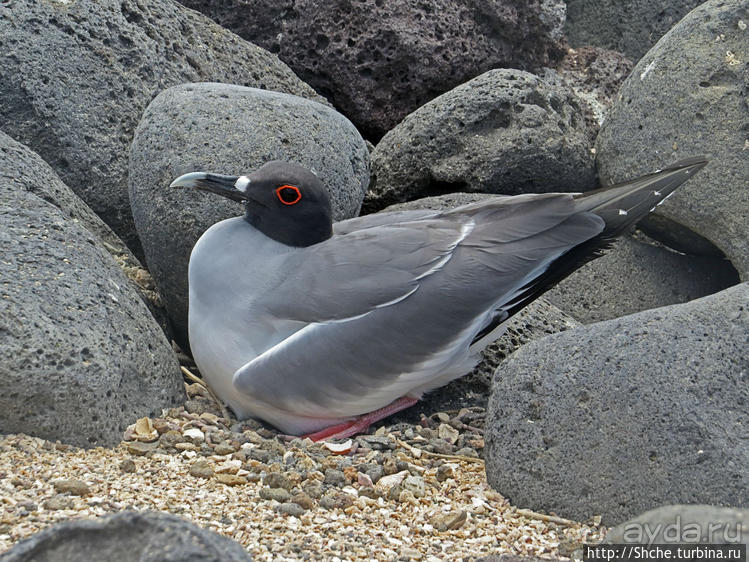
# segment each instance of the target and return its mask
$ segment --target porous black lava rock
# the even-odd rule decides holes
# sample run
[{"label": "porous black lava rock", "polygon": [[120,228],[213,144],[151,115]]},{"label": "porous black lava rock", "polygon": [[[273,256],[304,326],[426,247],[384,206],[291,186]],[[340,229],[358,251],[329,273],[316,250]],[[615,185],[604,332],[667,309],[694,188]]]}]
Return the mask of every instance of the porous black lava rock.
[{"label": "porous black lava rock", "polygon": [[548,511],[580,521],[600,513],[605,525],[615,525],[642,512],[664,504],[693,503],[745,506],[749,501],[749,447],[746,442],[749,360],[746,350],[749,327],[749,282],[688,303],[646,311],[552,335],[524,346],[498,367],[486,416],[486,468],[488,483],[517,506]]},{"label": "porous black lava rock", "polygon": [[132,249],[138,246],[127,197],[127,161],[129,144],[143,109],[159,91],[171,85],[196,81],[219,81],[282,91],[319,99],[310,87],[301,82],[276,56],[250,44],[201,15],[168,0],[89,0],[40,2],[33,0],[19,0],[0,4],[0,129],[40,154],[60,176]]},{"label": "porous black lava rock", "polygon": [[206,171],[237,176],[250,173],[269,160],[286,160],[296,162],[316,171],[330,196],[335,220],[354,217],[358,212],[369,181],[369,153],[359,133],[347,119],[329,107],[304,98],[281,93],[217,83],[202,83],[177,86],[163,91],[147,108],[135,134],[131,151],[129,180],[131,205],[149,268],[163,296],[179,343],[186,347],[188,291],[187,272],[190,253],[196,241],[213,224],[223,219],[244,215],[244,208],[240,203],[193,189],[168,187],[171,182],[185,172]]},{"label": "porous black lava rock", "polygon": [[125,274],[98,236],[116,243],[114,236],[78,198],[67,188],[39,156],[3,135],[0,142],[0,243],[3,249],[0,261],[0,433],[23,433],[85,447],[116,445],[127,425],[139,417],[159,414],[161,410],[184,401],[183,385],[178,363],[165,336]]},{"label": "porous black lava rock", "polygon": [[564,33],[570,44],[575,47],[591,45],[619,51],[636,62],[657,41],[691,10],[701,4],[702,0],[657,0],[646,2],[639,0],[566,0],[567,9]]},{"label": "porous black lava rock", "polygon": [[246,39],[275,53],[299,75],[355,123],[367,138],[377,140],[409,113],[436,96],[492,68],[503,67],[533,69],[551,65],[564,54],[559,42],[564,18],[564,3],[558,0],[502,0],[491,2],[396,0],[385,2],[381,0],[234,0],[219,2],[204,0],[182,0],[183,4],[199,10]]},{"label": "porous black lava rock", "polygon": [[414,111],[378,143],[372,155],[372,181],[364,207],[370,212],[393,203],[452,192],[482,192],[510,194],[562,191],[584,191],[595,186],[595,169],[582,104],[572,91],[561,85],[553,85],[532,74],[516,70],[503,69],[489,71],[442,95]]},{"label": "porous black lava rock", "polygon": [[711,162],[656,210],[655,216],[641,223],[650,236],[658,238],[665,233],[671,236],[669,244],[683,252],[704,253],[704,240],[691,234],[697,233],[719,248],[731,261],[743,280],[749,279],[749,190],[746,185],[749,174],[748,142],[749,114],[746,103],[749,80],[749,4],[740,0],[709,0],[693,11],[660,40],[640,61],[620,89],[619,100],[615,103],[603,124],[596,143],[597,164],[602,184],[610,184],[648,172],[688,156],[706,155]]},{"label": "porous black lava rock", "polygon": [[92,519],[83,519],[58,523],[20,542],[0,557],[5,562],[78,562],[84,560],[110,560],[120,562],[165,562],[174,561],[227,562],[245,562],[253,559],[237,542],[168,513],[125,511]]}]

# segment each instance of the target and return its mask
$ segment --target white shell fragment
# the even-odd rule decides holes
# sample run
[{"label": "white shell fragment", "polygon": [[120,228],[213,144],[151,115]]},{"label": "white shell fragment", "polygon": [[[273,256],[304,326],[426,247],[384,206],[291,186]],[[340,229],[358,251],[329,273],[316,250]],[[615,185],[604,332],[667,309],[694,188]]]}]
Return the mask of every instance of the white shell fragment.
[{"label": "white shell fragment", "polygon": [[327,449],[332,453],[341,455],[346,454],[351,451],[353,443],[352,439],[348,439],[348,440],[342,443],[323,442],[323,446]]}]

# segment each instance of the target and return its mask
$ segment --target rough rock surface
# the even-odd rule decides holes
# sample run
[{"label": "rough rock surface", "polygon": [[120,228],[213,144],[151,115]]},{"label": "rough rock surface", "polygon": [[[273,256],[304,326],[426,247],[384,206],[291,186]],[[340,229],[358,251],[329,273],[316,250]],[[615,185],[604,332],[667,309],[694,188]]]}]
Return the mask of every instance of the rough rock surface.
[{"label": "rough rock surface", "polygon": [[359,127],[366,137],[377,140],[408,114],[436,96],[492,68],[502,67],[532,69],[551,65],[564,54],[558,43],[564,18],[564,3],[558,0],[503,0],[492,2],[397,0],[385,2],[378,0],[333,1],[307,0],[236,0],[217,2],[202,0],[182,0],[183,4],[199,10],[246,39],[275,53],[302,78],[327,98]]},{"label": "rough rock surface", "polygon": [[184,399],[183,382],[170,345],[126,276],[96,235],[108,232],[38,156],[4,136],[0,140],[0,243],[4,251],[0,263],[0,433],[20,432],[86,447],[117,444],[126,425],[134,418],[151,415]]},{"label": "rough rock surface", "polygon": [[18,0],[0,6],[0,129],[40,154],[60,176],[132,249],[138,247],[127,198],[127,154],[134,130],[143,109],[159,91],[173,84],[212,80],[277,90],[320,99],[274,55],[246,42],[197,13],[170,1],[101,0],[53,1]]},{"label": "rough rock surface", "polygon": [[651,544],[684,543],[723,544],[735,543],[749,545],[749,510],[729,507],[719,507],[707,505],[668,505],[648,511],[615,527],[607,532],[603,543],[614,544]]},{"label": "rough rock surface", "polygon": [[641,235],[636,238],[629,236],[623,237],[603,256],[585,265],[546,293],[545,297],[554,305],[585,324],[614,318],[653,308],[690,301],[720,291],[739,282],[736,272],[726,260],[714,257],[690,256],[677,253],[662,246],[650,243]]},{"label": "rough rock surface", "polygon": [[635,61],[644,55],[650,48],[655,43],[691,10],[701,4],[702,0],[658,0],[646,2],[639,0],[567,0],[566,21],[564,27],[565,34],[570,44],[576,47],[592,45],[619,51]]},{"label": "rough rock surface", "polygon": [[749,330],[749,282],[685,304],[655,309],[557,334],[524,346],[498,367],[486,416],[486,468],[488,482],[515,505],[581,519],[600,513],[606,525],[616,524],[656,506],[673,503],[697,503],[745,505],[749,502],[749,476],[746,471],[749,455],[744,429],[749,421],[746,405],[749,401],[747,341]]},{"label": "rough rock surface", "polygon": [[180,344],[186,344],[188,290],[187,269],[190,253],[197,239],[215,222],[245,213],[240,203],[195,190],[169,188],[170,182],[183,173],[201,171],[238,175],[249,173],[268,161],[278,159],[295,161],[316,171],[329,192],[336,220],[356,216],[369,181],[369,153],[360,135],[347,119],[329,107],[297,96],[223,84],[204,83],[177,86],[162,92],[147,108],[135,134],[131,152],[129,181],[131,202],[138,231],[150,270],[163,296]]},{"label": "rough rock surface", "polygon": [[582,191],[594,187],[595,173],[588,133],[580,100],[567,87],[551,85],[534,75],[518,70],[492,70],[440,96],[412,113],[380,141],[372,154],[372,184],[365,203],[366,210],[376,210],[388,205],[425,196],[460,191],[513,194],[558,191]]},{"label": "rough rock surface", "polygon": [[203,528],[171,514],[151,511],[124,511],[91,520],[83,519],[63,522],[48,528],[19,543],[1,557],[4,562],[76,562],[84,560],[109,560],[121,562],[163,562],[170,561],[239,562],[249,561],[253,558],[237,543],[212,531]]},{"label": "rough rock surface", "polygon": [[65,215],[71,219],[78,222],[103,242],[111,247],[110,251],[115,257],[124,256],[131,264],[136,264],[134,256],[115,234],[67,185],[63,183],[55,172],[41,157],[26,146],[14,140],[0,130],[0,168],[7,179],[23,187],[26,191],[55,206]]},{"label": "rough rock surface", "polygon": [[[739,0],[710,0],[693,11],[660,40],[640,61],[620,90],[620,98],[606,118],[597,140],[597,163],[602,183],[613,183],[665,165],[684,157],[705,154],[711,160],[695,180],[687,183],[659,208],[657,214],[671,220],[667,230],[675,232],[674,221],[705,237],[726,254],[744,280],[749,279],[749,190],[747,186],[749,167],[747,131],[749,127],[749,111],[746,103],[749,80],[749,4]],[[700,245],[690,246],[691,237],[683,236],[684,250],[700,252]],[[658,224],[653,223],[650,234],[656,238]]]},{"label": "rough rock surface", "polygon": [[557,68],[553,69],[545,68],[541,76],[544,80],[552,84],[561,84],[572,90],[588,109],[585,115],[589,133],[590,144],[593,145],[605,115],[613,104],[622,81],[632,72],[633,63],[620,53],[596,47],[581,47],[577,49],[569,49]]},{"label": "rough rock surface", "polygon": [[146,305],[165,333],[170,333],[167,316],[160,297],[155,291],[150,276],[130,250],[114,232],[63,182],[46,162],[29,148],[0,131],[0,167],[7,178],[56,207],[66,216],[79,223],[98,238],[124,271]]}]

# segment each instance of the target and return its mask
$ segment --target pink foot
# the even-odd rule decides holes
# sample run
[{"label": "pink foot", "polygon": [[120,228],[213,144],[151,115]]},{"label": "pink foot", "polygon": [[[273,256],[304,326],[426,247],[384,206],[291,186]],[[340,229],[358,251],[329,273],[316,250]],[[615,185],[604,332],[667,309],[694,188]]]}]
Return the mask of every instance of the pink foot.
[{"label": "pink foot", "polygon": [[397,412],[405,409],[415,404],[419,399],[405,396],[396,400],[384,407],[369,413],[363,415],[353,420],[332,426],[316,432],[302,436],[302,438],[309,438],[314,441],[338,439],[350,437],[363,432],[373,423],[383,419]]}]

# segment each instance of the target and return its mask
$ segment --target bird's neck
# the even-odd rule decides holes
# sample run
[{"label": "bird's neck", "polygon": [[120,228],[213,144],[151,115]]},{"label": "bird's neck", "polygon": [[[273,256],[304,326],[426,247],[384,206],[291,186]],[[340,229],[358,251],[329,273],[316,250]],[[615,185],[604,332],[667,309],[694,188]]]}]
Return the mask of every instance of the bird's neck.
[{"label": "bird's neck", "polygon": [[257,230],[273,240],[292,247],[307,247],[325,241],[333,235],[332,224],[329,217],[310,217],[310,220],[305,220],[276,218],[272,221],[268,221],[265,217],[257,215],[248,208],[243,219]]}]

